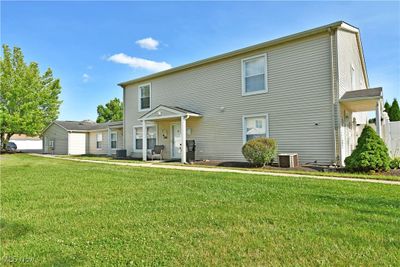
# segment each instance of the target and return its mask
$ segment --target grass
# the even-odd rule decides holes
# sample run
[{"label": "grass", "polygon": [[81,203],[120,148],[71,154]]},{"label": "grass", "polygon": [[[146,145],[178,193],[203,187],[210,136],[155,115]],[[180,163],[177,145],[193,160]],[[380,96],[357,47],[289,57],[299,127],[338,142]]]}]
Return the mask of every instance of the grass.
[{"label": "grass", "polygon": [[42,266],[101,265],[161,265],[165,266],[188,265],[247,266],[270,265],[351,265],[372,266],[397,265],[400,261],[400,186],[341,181],[304,179],[225,173],[211,173],[116,166],[58,160],[18,154],[1,156],[1,260],[30,261],[30,265]]},{"label": "grass", "polygon": [[[396,175],[379,174],[355,173],[327,172],[312,171],[294,170],[287,170],[268,168],[250,168],[226,167],[214,166],[197,164],[187,165],[188,166],[202,167],[211,168],[218,168],[235,169],[257,171],[265,172],[286,173],[290,174],[311,175],[315,176],[336,177],[344,177],[353,178],[368,179],[383,180],[400,181],[400,175],[394,176]],[[76,155],[68,155],[64,156],[57,156],[62,157],[80,159],[102,161],[117,162],[140,163],[145,163],[139,160],[123,159],[114,159],[110,157],[105,156],[83,155],[84,156]],[[164,163],[149,161],[146,163],[161,164],[176,165],[180,165],[180,163],[174,162]]]}]

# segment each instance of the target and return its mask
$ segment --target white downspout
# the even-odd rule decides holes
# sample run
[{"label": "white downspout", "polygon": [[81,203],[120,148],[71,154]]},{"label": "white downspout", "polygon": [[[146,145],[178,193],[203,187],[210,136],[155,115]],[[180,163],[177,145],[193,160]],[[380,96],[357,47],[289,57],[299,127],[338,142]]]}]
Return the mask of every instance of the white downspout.
[{"label": "white downspout", "polygon": [[147,161],[147,135],[146,122],[144,119],[142,122],[142,159],[143,161]]}]

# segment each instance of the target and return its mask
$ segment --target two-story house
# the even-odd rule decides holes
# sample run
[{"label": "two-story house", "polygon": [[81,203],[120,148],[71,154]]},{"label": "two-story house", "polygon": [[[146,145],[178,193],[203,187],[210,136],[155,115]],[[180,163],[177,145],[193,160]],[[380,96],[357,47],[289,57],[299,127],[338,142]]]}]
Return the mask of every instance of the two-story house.
[{"label": "two-story house", "polygon": [[370,89],[359,30],[344,22],[340,21],[331,24],[223,54],[118,84],[123,88],[124,110],[124,145],[129,155],[146,159],[151,148],[156,144],[165,145],[164,158],[177,159],[186,162],[186,146],[182,146],[188,139],[196,141],[196,158],[205,160],[244,161],[241,150],[244,143],[253,138],[263,136],[277,139],[279,153],[298,153],[301,163],[314,162],[323,164],[342,163],[355,147],[358,135],[367,121],[367,111],[376,111],[377,131],[381,135],[382,88]]}]

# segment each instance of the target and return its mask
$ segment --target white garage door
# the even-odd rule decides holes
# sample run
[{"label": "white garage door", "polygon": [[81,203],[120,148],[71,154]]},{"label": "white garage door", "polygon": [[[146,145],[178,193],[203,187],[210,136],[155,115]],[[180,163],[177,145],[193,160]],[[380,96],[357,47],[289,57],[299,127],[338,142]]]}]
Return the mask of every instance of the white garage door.
[{"label": "white garage door", "polygon": [[68,150],[69,154],[74,155],[79,155],[86,154],[86,133],[69,133],[68,144]]}]

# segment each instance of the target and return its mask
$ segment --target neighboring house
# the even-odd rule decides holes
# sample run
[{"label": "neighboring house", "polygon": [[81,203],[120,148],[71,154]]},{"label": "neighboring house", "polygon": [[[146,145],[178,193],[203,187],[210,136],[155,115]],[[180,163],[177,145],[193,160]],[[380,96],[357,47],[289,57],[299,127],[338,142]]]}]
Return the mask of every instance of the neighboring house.
[{"label": "neighboring house", "polygon": [[321,27],[223,54],[119,84],[123,88],[124,104],[124,143],[129,155],[146,159],[151,148],[156,144],[165,145],[164,158],[177,158],[186,163],[186,146],[181,146],[188,139],[196,140],[196,158],[205,160],[244,161],[241,151],[242,146],[246,141],[259,136],[271,137],[277,139],[279,153],[293,152],[298,153],[301,163],[314,162],[323,164],[342,163],[355,147],[357,134],[360,127],[367,122],[367,112],[375,110],[377,118],[377,132],[381,134],[382,88],[370,89],[359,30],[351,25],[340,21]]},{"label": "neighboring house", "polygon": [[10,142],[14,142],[17,146],[17,151],[28,152],[38,152],[42,150],[42,141],[39,136],[28,136],[24,134],[14,134],[9,140]]},{"label": "neighboring house", "polygon": [[97,123],[86,120],[84,121],[55,121],[46,128],[42,134],[43,140],[43,152],[53,154],[61,154],[76,155],[89,154],[110,155],[115,154],[117,149],[123,149],[123,121],[102,123]]}]

